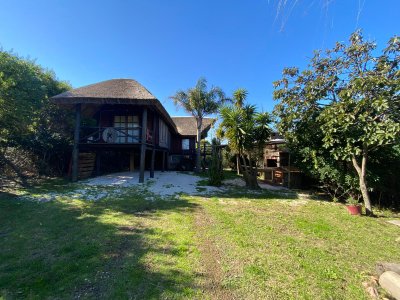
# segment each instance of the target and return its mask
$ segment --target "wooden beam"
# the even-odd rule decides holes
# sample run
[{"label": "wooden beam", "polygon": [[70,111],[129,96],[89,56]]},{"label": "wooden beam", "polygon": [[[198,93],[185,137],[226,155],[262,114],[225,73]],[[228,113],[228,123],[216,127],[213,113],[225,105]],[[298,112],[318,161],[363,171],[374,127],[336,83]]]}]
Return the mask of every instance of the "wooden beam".
[{"label": "wooden beam", "polygon": [[166,151],[162,151],[162,172],[166,171],[165,170],[165,161]]},{"label": "wooden beam", "polygon": [[79,143],[80,135],[79,137],[80,132],[81,114],[81,105],[79,102],[75,107],[75,121],[74,138],[74,142],[72,156],[72,181],[77,181],[78,179],[78,175],[79,155]]},{"label": "wooden beam", "polygon": [[143,183],[144,181],[145,160],[146,148],[146,142],[147,124],[147,107],[143,108],[142,117],[142,122],[141,141],[141,145],[140,162],[140,166],[139,183]]},{"label": "wooden beam", "polygon": [[154,173],[155,157],[155,148],[153,148],[152,151],[151,162],[150,177],[150,178],[154,178]]},{"label": "wooden beam", "polygon": [[154,178],[154,174],[155,156],[155,142],[156,124],[156,116],[153,112],[153,125],[152,142],[153,146],[152,150],[151,163],[150,174],[150,178]]},{"label": "wooden beam", "polygon": [[134,170],[134,153],[133,149],[130,153],[130,171],[133,172]]}]

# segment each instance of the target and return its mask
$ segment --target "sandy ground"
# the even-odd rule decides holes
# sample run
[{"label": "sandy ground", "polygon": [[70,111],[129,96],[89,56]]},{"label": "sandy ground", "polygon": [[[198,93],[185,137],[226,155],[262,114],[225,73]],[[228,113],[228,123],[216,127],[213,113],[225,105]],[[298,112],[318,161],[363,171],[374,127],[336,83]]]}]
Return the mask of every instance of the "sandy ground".
[{"label": "sandy ground", "polygon": [[[120,196],[127,192],[132,188],[134,188],[142,192],[146,195],[146,199],[150,201],[154,200],[154,196],[163,197],[169,197],[183,193],[189,195],[206,195],[222,193],[235,186],[244,187],[245,185],[244,181],[239,178],[223,181],[223,187],[202,186],[198,186],[199,182],[205,179],[191,174],[171,171],[166,172],[156,171],[154,178],[150,178],[149,172],[145,172],[145,183],[139,183],[139,172],[126,172],[110,174],[89,179],[78,182],[75,190],[63,193],[57,193],[53,192],[36,195],[27,194],[20,197],[27,200],[33,200],[39,202],[46,202],[51,201],[59,197],[66,197],[74,199],[79,199],[91,201],[95,201],[112,196]],[[282,187],[272,186],[264,183],[260,183],[261,189],[289,191]],[[256,193],[259,191],[249,191],[249,193]]]},{"label": "sandy ground", "polygon": [[[170,196],[179,193],[183,193],[191,195],[199,194],[200,193],[197,188],[198,183],[202,178],[192,175],[184,173],[169,171],[167,172],[155,171],[154,178],[150,178],[149,172],[145,172],[145,183],[141,184],[138,183],[139,173],[137,172],[128,172],[111,174],[90,179],[82,182],[82,184],[92,186],[129,187],[146,185],[148,191],[161,196]],[[223,191],[219,188],[210,186],[201,186],[201,194],[207,193]]]}]

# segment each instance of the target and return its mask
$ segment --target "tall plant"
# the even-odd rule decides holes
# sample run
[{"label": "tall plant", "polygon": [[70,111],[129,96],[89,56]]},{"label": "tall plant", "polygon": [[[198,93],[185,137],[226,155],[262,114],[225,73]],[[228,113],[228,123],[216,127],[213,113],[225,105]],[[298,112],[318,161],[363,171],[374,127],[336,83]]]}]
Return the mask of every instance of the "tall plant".
[{"label": "tall plant", "polygon": [[252,105],[244,105],[240,107],[236,106],[227,106],[221,109],[220,113],[222,120],[221,125],[220,125],[224,133],[224,137],[228,139],[229,144],[232,148],[237,149],[238,153],[243,165],[243,174],[247,187],[253,189],[259,188],[257,180],[257,170],[258,160],[262,157],[262,153],[266,143],[270,137],[271,131],[269,125],[271,121],[271,116],[267,113],[260,113],[256,111],[256,107]]},{"label": "tall plant", "polygon": [[201,168],[201,138],[203,119],[205,116],[216,113],[221,105],[226,101],[224,92],[218,87],[211,87],[210,91],[207,88],[207,82],[205,78],[200,78],[195,86],[185,91],[181,90],[176,92],[176,94],[170,97],[173,101],[175,105],[179,106],[192,115],[196,120],[197,125],[196,152],[196,172],[200,172]]},{"label": "tall plant", "polygon": [[209,179],[209,184],[213,186],[221,186],[222,182],[223,178],[224,180],[222,161],[221,144],[219,140],[213,138],[211,145],[212,147],[212,152],[208,171]]},{"label": "tall plant", "polygon": [[[233,94],[233,102],[236,108],[242,108],[247,98],[248,92],[246,89],[240,88],[236,90],[235,90]],[[241,174],[240,173],[241,168],[240,163],[240,158],[239,153],[236,148],[231,150],[236,150],[236,163],[237,175]]]}]

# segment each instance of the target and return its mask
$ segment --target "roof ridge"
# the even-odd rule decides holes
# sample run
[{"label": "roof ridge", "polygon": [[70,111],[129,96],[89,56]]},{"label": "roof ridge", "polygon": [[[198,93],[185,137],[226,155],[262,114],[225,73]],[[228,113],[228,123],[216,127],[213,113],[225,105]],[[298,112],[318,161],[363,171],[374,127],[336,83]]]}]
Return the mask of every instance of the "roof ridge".
[{"label": "roof ridge", "polygon": [[[173,118],[196,118],[193,116],[170,116]],[[203,119],[214,119],[211,117],[203,117]]]},{"label": "roof ridge", "polygon": [[148,105],[154,105],[175,131],[176,127],[169,114],[157,98],[145,87],[141,83],[134,79],[124,79],[110,79],[72,89],[60,94],[54,96],[50,98],[54,103],[62,105],[87,104],[101,105],[106,104],[125,104]]}]

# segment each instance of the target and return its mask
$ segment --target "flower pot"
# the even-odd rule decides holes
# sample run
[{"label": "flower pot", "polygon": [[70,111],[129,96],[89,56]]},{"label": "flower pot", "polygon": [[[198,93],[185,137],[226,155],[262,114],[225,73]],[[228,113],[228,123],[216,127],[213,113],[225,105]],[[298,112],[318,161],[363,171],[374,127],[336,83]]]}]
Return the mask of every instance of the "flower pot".
[{"label": "flower pot", "polygon": [[359,205],[346,205],[347,209],[351,215],[361,215],[361,206]]}]

